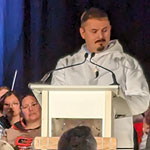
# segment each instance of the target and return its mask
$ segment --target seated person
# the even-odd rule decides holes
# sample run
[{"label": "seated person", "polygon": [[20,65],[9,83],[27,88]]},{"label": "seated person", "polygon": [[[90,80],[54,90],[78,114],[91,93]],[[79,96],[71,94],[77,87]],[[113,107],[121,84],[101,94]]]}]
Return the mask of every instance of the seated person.
[{"label": "seated person", "polygon": [[5,86],[1,86],[0,89],[0,99],[6,92],[10,91],[8,90],[10,89]]},{"label": "seated person", "polygon": [[150,134],[149,136],[150,130],[150,108],[144,113],[143,114],[143,126],[142,131],[143,129],[143,134],[141,138],[140,149],[141,150],[146,148],[150,148],[150,143],[149,138]]},{"label": "seated person", "polygon": [[41,108],[38,102],[34,96],[32,95],[27,95],[22,99],[21,106],[21,112],[23,116],[23,120],[16,123],[9,129],[7,130],[6,131],[5,135],[1,138],[6,141],[14,147],[17,148],[26,147],[30,147],[32,142],[32,139],[37,136],[40,136],[41,130]]},{"label": "seated person", "polygon": [[[0,138],[2,136],[4,132],[4,128],[2,123],[3,121],[3,117],[4,119],[3,115],[2,111],[2,107],[0,104]],[[5,93],[9,91],[9,90],[6,86],[2,86],[1,88],[0,86],[0,103],[2,99],[1,98]],[[4,121],[5,121],[6,120],[4,120]]]},{"label": "seated person", "polygon": [[146,149],[145,148],[148,143],[148,135],[150,132],[150,107],[148,110],[141,115],[136,116],[134,120],[134,126],[136,130],[138,137],[138,142],[140,150]]},{"label": "seated person", "polygon": [[97,145],[96,141],[91,132],[91,129],[89,127],[85,126],[78,126],[76,127],[71,129],[63,133],[63,134],[60,138],[58,144],[58,150],[95,150],[97,149]]},{"label": "seated person", "polygon": [[[0,103],[2,99],[1,99],[4,94],[9,91],[9,88],[5,87],[7,86],[4,86],[0,87]],[[0,108],[0,117],[3,116],[2,112],[2,108]]]},{"label": "seated person", "polygon": [[12,125],[17,122],[21,120],[21,117],[20,112],[21,114],[20,105],[20,100],[16,93],[12,91],[10,91],[8,90],[1,98],[0,104],[0,108],[2,112],[3,115],[0,118],[0,124],[3,129],[3,130],[7,128],[7,129],[11,127],[11,125]]}]

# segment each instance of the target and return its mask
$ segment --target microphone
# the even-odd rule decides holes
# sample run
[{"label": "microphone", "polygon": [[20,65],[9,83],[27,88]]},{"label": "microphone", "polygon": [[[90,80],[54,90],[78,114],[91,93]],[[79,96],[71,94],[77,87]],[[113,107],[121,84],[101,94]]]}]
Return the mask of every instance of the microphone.
[{"label": "microphone", "polygon": [[65,69],[76,66],[81,65],[85,63],[88,56],[88,53],[85,53],[84,58],[85,58],[84,61],[83,61],[79,63],[67,66],[54,69],[46,73],[42,79],[40,81],[41,83],[45,83],[54,71],[57,71]]},{"label": "microphone", "polygon": [[[116,79],[116,75],[114,74],[115,73],[110,70],[104,67],[93,62],[92,59],[95,55],[95,53],[92,53],[91,55],[90,62],[95,65],[105,70],[106,70],[112,74],[113,83],[110,85],[119,85],[119,84]],[[98,76],[98,72],[97,75],[95,76]]]}]

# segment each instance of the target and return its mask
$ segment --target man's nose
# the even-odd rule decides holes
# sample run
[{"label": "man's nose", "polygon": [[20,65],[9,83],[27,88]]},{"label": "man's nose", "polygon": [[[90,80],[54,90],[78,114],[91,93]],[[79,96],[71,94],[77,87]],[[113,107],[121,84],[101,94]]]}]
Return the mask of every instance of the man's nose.
[{"label": "man's nose", "polygon": [[104,33],[100,32],[98,34],[99,39],[102,39],[103,38],[103,34]]}]

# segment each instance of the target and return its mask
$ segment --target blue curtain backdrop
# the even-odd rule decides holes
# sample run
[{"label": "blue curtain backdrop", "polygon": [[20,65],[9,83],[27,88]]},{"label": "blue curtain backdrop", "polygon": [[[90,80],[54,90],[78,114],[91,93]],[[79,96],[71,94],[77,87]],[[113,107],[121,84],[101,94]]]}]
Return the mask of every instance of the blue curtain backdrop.
[{"label": "blue curtain backdrop", "polygon": [[1,21],[0,26],[0,34],[1,32],[0,41],[0,55],[1,59],[0,64],[1,75],[0,77],[1,85],[7,85],[10,89],[12,84],[12,83],[15,70],[19,71],[18,72],[15,88],[20,88],[20,85],[23,85],[22,75],[23,71],[23,62],[22,64],[23,58],[23,29],[22,31],[23,25],[23,0],[10,0],[4,1],[6,0],[0,0],[0,8],[1,6],[0,12],[1,10],[0,17]]},{"label": "blue curtain backdrop", "polygon": [[4,15],[5,5],[5,1],[1,0],[0,1],[0,85],[4,84],[3,83],[3,76],[4,72],[3,67],[3,63],[4,49]]},{"label": "blue curtain backdrop", "polygon": [[70,54],[78,50],[82,43],[84,42],[81,38],[79,33],[80,21],[80,16],[84,10],[92,6],[104,9],[109,14],[112,26],[112,39],[119,39],[123,45],[125,51],[139,60],[144,70],[148,83],[150,80],[150,68],[149,70],[150,62],[150,32],[149,28],[150,22],[150,4],[149,0],[103,0],[33,0],[0,0],[0,85],[5,85],[11,88],[14,73],[17,68],[18,72],[17,81],[15,86],[15,90],[22,92],[26,91],[29,82],[38,82],[44,74],[55,67],[57,60],[67,54]]}]

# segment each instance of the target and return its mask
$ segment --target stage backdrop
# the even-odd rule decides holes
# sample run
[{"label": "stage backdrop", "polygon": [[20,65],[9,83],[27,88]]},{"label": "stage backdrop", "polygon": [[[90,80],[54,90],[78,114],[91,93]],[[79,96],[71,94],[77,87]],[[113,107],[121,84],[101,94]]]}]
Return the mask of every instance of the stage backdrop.
[{"label": "stage backdrop", "polygon": [[86,9],[92,6],[104,9],[109,14],[112,26],[112,39],[119,39],[123,45],[126,52],[135,57],[139,60],[144,70],[148,83],[150,80],[150,68],[149,70],[150,62],[150,32],[149,28],[150,22],[150,4],[149,0],[103,0],[12,0],[0,0],[0,85],[5,85],[11,88],[12,83],[15,70],[19,71],[16,79],[15,90],[22,92],[27,91],[27,86],[29,82],[38,82],[44,74],[55,67],[57,60],[65,55],[70,54],[79,49],[81,44],[84,42],[79,35],[80,19],[81,13]]}]

